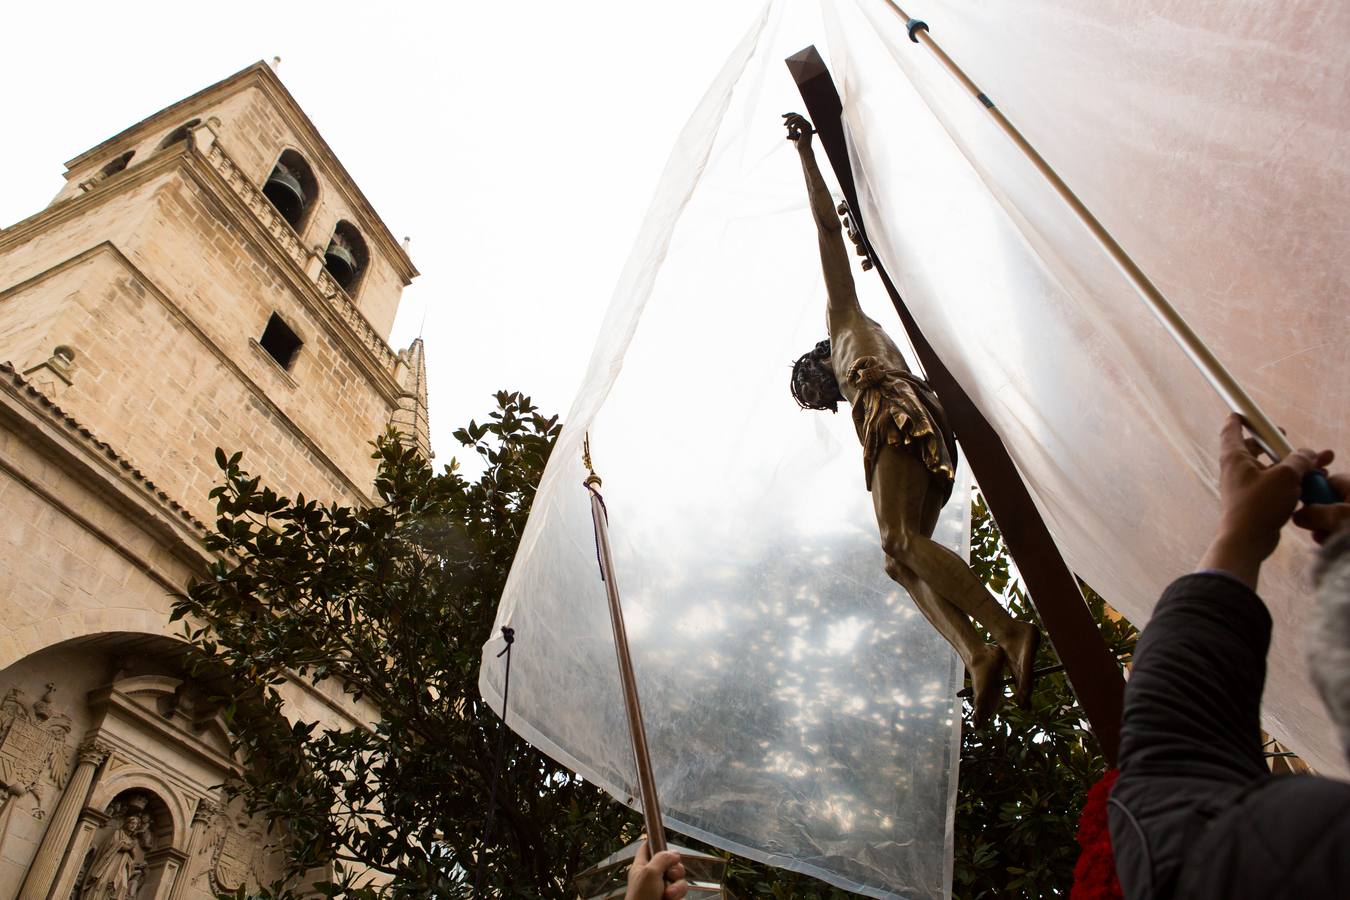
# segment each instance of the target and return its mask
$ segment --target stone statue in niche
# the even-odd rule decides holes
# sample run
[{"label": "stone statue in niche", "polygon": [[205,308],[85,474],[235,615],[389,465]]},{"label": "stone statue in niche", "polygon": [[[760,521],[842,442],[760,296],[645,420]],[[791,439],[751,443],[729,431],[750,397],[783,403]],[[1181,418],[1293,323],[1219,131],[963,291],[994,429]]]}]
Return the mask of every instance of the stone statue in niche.
[{"label": "stone statue in niche", "polygon": [[145,854],[151,847],[152,818],[148,810],[149,798],[145,793],[133,793],[114,803],[109,812],[118,822],[117,828],[109,834],[94,852],[78,893],[79,900],[136,900],[146,869]]},{"label": "stone statue in niche", "polygon": [[15,803],[26,794],[34,797],[33,817],[44,818],[43,799],[44,782],[48,780],[60,791],[66,785],[70,753],[68,739],[72,726],[70,717],[53,711],[52,697],[56,685],[48,682],[44,696],[30,705],[24,701],[24,691],[11,687],[0,702],[0,784],[3,788],[3,797],[0,801],[0,815],[7,815]]},{"label": "stone statue in niche", "polygon": [[[835,410],[842,399],[850,403],[857,435],[863,446],[865,482],[872,495],[889,577],[904,587],[929,622],[957,650],[971,676],[975,726],[983,727],[1001,703],[1003,668],[1010,667],[1016,683],[1014,698],[1024,707],[1029,701],[1034,677],[1033,666],[1040,637],[1039,628],[1011,617],[958,554],[931,539],[941,510],[953,490],[956,448],[941,405],[931,387],[909,371],[901,352],[879,324],[864,313],[859,304],[835,206],[813,155],[811,124],[801,115],[787,114],[784,122],[800,156],[817,233],[828,298],[827,319],[829,338],[799,358],[793,366],[791,392],[803,408]],[[972,618],[986,627],[997,643],[987,645],[972,625]]]}]

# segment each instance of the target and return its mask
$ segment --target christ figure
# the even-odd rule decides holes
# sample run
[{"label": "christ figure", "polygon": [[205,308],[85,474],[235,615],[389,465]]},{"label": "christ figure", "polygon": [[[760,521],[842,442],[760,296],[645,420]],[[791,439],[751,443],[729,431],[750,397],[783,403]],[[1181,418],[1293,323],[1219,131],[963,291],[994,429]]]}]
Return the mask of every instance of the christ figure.
[{"label": "christ figure", "polygon": [[[835,207],[812,152],[812,125],[799,114],[785,116],[789,139],[796,145],[804,172],[826,284],[828,337],[794,363],[791,386],[793,395],[804,408],[835,410],[840,399],[851,404],[855,427],[863,449],[865,481],[871,493],[888,575],[903,587],[929,622],[957,651],[970,674],[975,726],[983,727],[1003,699],[1003,670],[1010,667],[1016,686],[1014,698],[1023,707],[1029,702],[1040,629],[1010,616],[959,555],[931,538],[941,510],[952,491],[956,450],[941,406],[930,385],[910,372],[899,349],[878,323],[863,313],[857,298],[847,250]],[[995,644],[986,644],[971,623],[974,618],[994,637]]]}]

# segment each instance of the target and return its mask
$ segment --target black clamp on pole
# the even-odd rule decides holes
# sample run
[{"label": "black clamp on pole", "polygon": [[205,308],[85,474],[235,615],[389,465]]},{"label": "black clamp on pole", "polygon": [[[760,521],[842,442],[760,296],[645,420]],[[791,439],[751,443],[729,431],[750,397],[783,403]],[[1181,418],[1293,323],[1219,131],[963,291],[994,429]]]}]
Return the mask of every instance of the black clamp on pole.
[{"label": "black clamp on pole", "polygon": [[907,21],[907,31],[910,40],[915,43],[919,43],[916,33],[920,30],[929,31],[929,27],[927,23],[921,20],[912,18]]}]

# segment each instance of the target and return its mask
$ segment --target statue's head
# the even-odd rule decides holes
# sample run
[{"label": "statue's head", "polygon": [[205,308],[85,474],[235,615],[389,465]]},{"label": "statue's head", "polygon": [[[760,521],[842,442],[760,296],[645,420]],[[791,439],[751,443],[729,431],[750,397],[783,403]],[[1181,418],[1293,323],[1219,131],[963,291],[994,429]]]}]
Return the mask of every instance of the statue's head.
[{"label": "statue's head", "polygon": [[802,409],[829,410],[836,413],[838,403],[845,399],[840,391],[831,361],[831,342],[828,338],[816,344],[814,348],[797,359],[792,368],[791,389],[794,398]]},{"label": "statue's head", "polygon": [[131,795],[125,799],[122,808],[123,821],[121,827],[128,834],[134,834],[149,827],[151,823],[151,818],[148,808],[150,798],[144,794],[137,793]]}]

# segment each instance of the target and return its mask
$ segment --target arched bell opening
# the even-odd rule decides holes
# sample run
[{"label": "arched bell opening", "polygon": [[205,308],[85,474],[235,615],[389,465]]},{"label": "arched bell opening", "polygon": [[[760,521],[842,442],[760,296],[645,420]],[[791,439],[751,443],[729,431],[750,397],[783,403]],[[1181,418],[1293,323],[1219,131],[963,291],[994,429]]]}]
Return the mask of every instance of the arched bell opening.
[{"label": "arched bell opening", "polygon": [[135,153],[135,150],[125,152],[114,159],[104,166],[100,171],[101,175],[106,178],[125,170]]},{"label": "arched bell opening", "polygon": [[301,232],[314,206],[318,193],[318,184],[311,168],[304,158],[295,150],[287,150],[282,153],[262,189],[264,194],[282,216],[297,233]]},{"label": "arched bell opening", "polygon": [[180,142],[186,140],[192,129],[201,124],[200,118],[194,118],[181,125],[166,136],[157,147],[157,151],[164,150]]},{"label": "arched bell opening", "polygon": [[348,295],[354,297],[362,276],[368,264],[368,252],[364,241],[356,227],[345,220],[338,222],[325,254],[325,267]]}]

